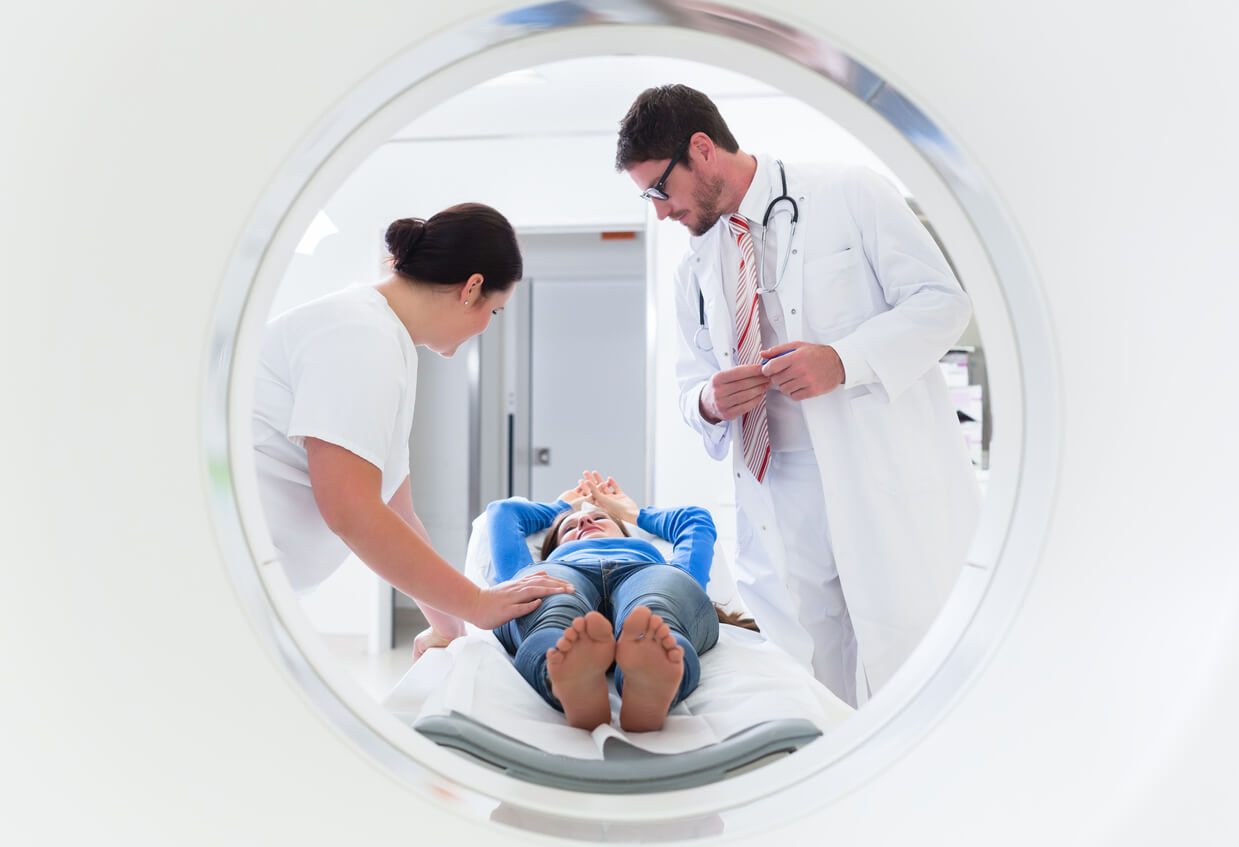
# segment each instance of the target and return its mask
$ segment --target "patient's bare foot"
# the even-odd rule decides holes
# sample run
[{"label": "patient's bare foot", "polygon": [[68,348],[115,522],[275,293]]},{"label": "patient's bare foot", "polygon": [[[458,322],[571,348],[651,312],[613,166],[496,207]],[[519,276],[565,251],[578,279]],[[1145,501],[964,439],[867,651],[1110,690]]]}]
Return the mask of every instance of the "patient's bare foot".
[{"label": "patient's bare foot", "polygon": [[571,726],[588,730],[610,722],[611,716],[606,674],[615,656],[615,642],[611,623],[598,611],[592,611],[574,620],[571,627],[565,629],[556,646],[547,651],[547,669],[553,693],[563,707],[565,716]]},{"label": "patient's bare foot", "polygon": [[624,730],[640,732],[657,730],[662,727],[671,703],[682,679],[684,650],[677,643],[663,619],[644,606],[636,606],[627,617],[616,645],[616,663],[623,674],[623,685],[620,724]]}]

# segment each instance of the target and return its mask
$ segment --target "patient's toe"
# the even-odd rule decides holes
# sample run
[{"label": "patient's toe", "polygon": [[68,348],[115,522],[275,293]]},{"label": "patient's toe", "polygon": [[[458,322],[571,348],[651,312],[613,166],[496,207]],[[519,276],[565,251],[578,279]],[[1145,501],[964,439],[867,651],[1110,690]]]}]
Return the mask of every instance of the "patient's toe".
[{"label": "patient's toe", "polygon": [[628,615],[624,621],[621,632],[621,638],[625,640],[635,640],[645,637],[652,615],[647,606],[636,606]]},{"label": "patient's toe", "polygon": [[592,640],[609,642],[614,641],[613,629],[609,620],[598,611],[590,611],[585,617],[574,620],[574,630],[578,621],[581,622],[580,631]]}]

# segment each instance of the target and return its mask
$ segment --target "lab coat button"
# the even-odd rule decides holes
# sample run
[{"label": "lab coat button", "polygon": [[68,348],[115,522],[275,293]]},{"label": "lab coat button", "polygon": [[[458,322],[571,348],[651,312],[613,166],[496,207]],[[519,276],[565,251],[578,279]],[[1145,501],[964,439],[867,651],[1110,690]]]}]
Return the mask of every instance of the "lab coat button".
[{"label": "lab coat button", "polygon": [[795,308],[791,308],[790,310],[790,314],[794,315],[797,314],[797,310]]},{"label": "lab coat button", "polygon": [[798,249],[792,249],[791,253],[793,254],[791,255],[797,255],[798,253]]}]

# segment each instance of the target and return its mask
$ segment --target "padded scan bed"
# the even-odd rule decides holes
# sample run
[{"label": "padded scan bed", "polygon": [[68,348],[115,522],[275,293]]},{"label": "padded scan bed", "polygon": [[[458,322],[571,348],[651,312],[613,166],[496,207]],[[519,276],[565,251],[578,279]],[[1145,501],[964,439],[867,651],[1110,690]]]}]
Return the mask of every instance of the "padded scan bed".
[{"label": "padded scan bed", "polygon": [[[518,674],[506,653],[491,633],[475,631],[443,650],[431,651],[406,674],[384,703],[398,717],[435,742],[516,778],[557,788],[598,793],[644,793],[694,787],[716,781],[802,747],[847,718],[853,711],[757,633],[724,626],[717,646],[702,656],[702,680],[696,691],[670,712],[663,731],[627,734],[613,722],[589,732],[568,726],[561,713],[548,706]],[[613,714],[618,714],[619,700],[612,687]]]},{"label": "padded scan bed", "polygon": [[715,782],[779,754],[788,754],[823,734],[814,723],[804,719],[783,719],[760,723],[713,745],[685,753],[653,754],[613,737],[604,744],[603,760],[580,759],[549,753],[516,740],[458,713],[447,715],[432,715],[419,720],[413,727],[438,744],[466,754],[513,777],[556,788],[597,793],[647,793],[694,787]]},{"label": "padded scan bed", "polygon": [[[792,752],[848,718],[853,711],[786,654],[756,632],[723,625],[716,646],[701,656],[701,680],[696,690],[670,712],[661,731],[628,734],[612,722],[589,732],[568,726],[562,714],[545,703],[517,672],[508,654],[490,632],[473,629],[446,648],[428,651],[406,674],[384,701],[388,710],[437,743],[523,780],[558,788],[599,793],[634,793],[671,790],[709,784],[774,756]],[[481,586],[493,583],[485,512],[474,521],[466,555],[465,574]],[[725,605],[736,589],[722,550],[717,547],[708,590],[715,601]],[[644,538],[670,556],[671,544],[630,525],[631,535]],[[611,681],[612,714],[618,716],[620,703]],[[535,557],[541,534],[526,539]]]}]

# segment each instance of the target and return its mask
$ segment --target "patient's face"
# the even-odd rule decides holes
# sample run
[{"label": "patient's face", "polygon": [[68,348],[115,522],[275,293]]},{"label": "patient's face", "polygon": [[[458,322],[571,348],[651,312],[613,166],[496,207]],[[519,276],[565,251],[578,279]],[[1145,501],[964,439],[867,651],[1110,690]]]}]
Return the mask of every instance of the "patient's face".
[{"label": "patient's face", "polygon": [[558,539],[560,544],[575,540],[582,540],[592,538],[615,537],[623,537],[624,534],[616,522],[600,509],[570,514],[560,525]]}]

